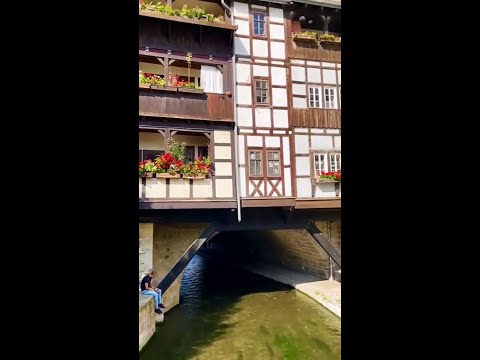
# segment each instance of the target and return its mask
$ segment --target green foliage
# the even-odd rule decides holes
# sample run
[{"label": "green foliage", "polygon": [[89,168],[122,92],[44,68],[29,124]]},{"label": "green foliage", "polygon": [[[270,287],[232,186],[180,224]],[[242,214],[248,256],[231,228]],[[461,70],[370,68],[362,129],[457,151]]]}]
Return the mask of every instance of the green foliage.
[{"label": "green foliage", "polygon": [[182,9],[175,9],[168,5],[164,5],[159,2],[153,6],[152,2],[147,3],[143,0],[139,0],[139,10],[155,11],[169,16],[178,16],[191,19],[204,20],[212,22],[225,22],[224,17],[220,15],[221,16],[216,17],[212,14],[206,13],[204,8],[201,8],[197,6],[190,8],[186,5],[183,6]]},{"label": "green foliage", "polygon": [[181,143],[181,144],[175,141],[174,141],[172,137],[170,137],[167,142],[167,152],[171,154],[175,159],[183,161],[185,156],[185,150],[186,144],[185,142]]}]

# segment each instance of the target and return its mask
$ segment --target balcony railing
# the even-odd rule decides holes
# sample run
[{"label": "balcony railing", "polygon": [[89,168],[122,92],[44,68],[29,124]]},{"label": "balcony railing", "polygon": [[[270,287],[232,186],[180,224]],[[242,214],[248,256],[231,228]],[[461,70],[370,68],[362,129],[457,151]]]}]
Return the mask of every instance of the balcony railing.
[{"label": "balcony railing", "polygon": [[291,122],[293,127],[305,127],[324,128],[337,129],[341,128],[341,110],[331,109],[322,109],[300,108],[292,108],[291,111],[292,120]]},{"label": "balcony railing", "polygon": [[287,39],[287,50],[289,58],[309,60],[318,60],[332,62],[341,62],[341,43],[338,43],[326,41],[296,41],[292,36]]},{"label": "balcony railing", "polygon": [[185,90],[178,90],[172,91],[143,88],[139,88],[139,116],[165,117],[183,119],[233,122],[233,98],[224,94],[218,94],[198,92],[184,92]]}]

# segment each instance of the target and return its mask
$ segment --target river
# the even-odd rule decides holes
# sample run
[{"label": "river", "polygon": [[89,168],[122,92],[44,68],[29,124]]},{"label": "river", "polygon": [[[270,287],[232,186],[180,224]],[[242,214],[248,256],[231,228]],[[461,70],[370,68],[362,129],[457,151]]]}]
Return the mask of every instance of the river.
[{"label": "river", "polygon": [[258,275],[224,266],[197,254],[192,260],[186,270],[182,283],[180,295],[180,304],[165,314],[165,322],[157,326],[155,334],[139,355],[140,360],[185,360],[189,359],[202,360],[296,360],[301,359],[340,360],[340,319],[309,297],[289,287]]}]

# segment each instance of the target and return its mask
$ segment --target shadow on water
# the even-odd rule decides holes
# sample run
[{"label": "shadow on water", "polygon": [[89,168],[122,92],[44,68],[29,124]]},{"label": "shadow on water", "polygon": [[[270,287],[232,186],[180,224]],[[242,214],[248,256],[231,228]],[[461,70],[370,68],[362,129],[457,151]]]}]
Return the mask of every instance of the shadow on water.
[{"label": "shadow on water", "polygon": [[[223,336],[230,328],[235,327],[238,323],[228,321],[231,316],[237,312],[236,304],[241,300],[243,296],[261,292],[292,291],[290,287],[264,278],[258,275],[235,269],[207,260],[199,253],[192,259],[185,272],[180,291],[180,304],[165,314],[165,322],[157,326],[155,334],[139,355],[141,360],[178,359],[194,359],[202,347],[211,345],[217,339]],[[243,359],[243,354],[240,352],[231,359]]]}]

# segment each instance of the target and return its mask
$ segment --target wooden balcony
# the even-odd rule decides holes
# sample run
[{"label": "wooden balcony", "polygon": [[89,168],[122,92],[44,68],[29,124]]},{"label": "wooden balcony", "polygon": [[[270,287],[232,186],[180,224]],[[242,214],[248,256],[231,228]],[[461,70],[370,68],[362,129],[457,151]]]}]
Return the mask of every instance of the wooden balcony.
[{"label": "wooden balcony", "polygon": [[317,60],[331,62],[341,62],[341,43],[337,43],[320,41],[295,41],[292,36],[287,39],[287,54],[289,58],[308,60]]},{"label": "wooden balcony", "polygon": [[234,109],[233,104],[233,98],[224,94],[202,93],[192,93],[177,91],[168,91],[139,88],[139,116],[162,117],[180,119],[204,120],[211,121],[234,122],[233,113]]},{"label": "wooden balcony", "polygon": [[341,129],[341,110],[331,109],[322,109],[300,108],[291,108],[291,126],[296,127],[318,128]]}]

